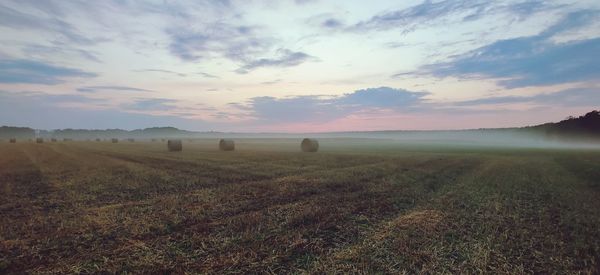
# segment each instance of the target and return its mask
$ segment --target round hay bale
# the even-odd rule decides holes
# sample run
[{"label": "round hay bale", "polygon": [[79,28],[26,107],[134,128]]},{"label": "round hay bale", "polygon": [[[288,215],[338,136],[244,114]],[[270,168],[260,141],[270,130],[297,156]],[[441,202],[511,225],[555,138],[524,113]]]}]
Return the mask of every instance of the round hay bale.
[{"label": "round hay bale", "polygon": [[131,138],[126,139],[130,142],[135,142],[135,139]]},{"label": "round hay bale", "polygon": [[51,142],[57,142],[57,139],[55,138],[51,138]]},{"label": "round hay bale", "polygon": [[16,143],[16,138],[10,138],[9,141],[11,143]]},{"label": "round hay bale", "polygon": [[319,144],[317,140],[316,139],[312,139],[306,138],[302,140],[301,144],[301,148],[303,152],[317,152],[319,147]]},{"label": "round hay bale", "polygon": [[43,143],[44,141],[44,139],[42,138],[36,138],[36,143]]},{"label": "round hay bale", "polygon": [[180,140],[168,140],[167,145],[169,151],[182,151],[182,141]]},{"label": "round hay bale", "polygon": [[101,139],[99,138],[94,139],[97,141],[95,142],[101,142]]},{"label": "round hay bale", "polygon": [[222,151],[231,151],[235,150],[235,144],[233,140],[229,139],[221,139],[219,142],[219,149]]},{"label": "round hay bale", "polygon": [[71,141],[71,139],[69,138],[63,138],[63,142]]},{"label": "round hay bale", "polygon": [[151,142],[156,142],[157,141],[154,137],[153,139],[152,137]]},{"label": "round hay bale", "polygon": [[112,138],[111,141],[113,143],[118,143],[118,139],[116,138]]}]

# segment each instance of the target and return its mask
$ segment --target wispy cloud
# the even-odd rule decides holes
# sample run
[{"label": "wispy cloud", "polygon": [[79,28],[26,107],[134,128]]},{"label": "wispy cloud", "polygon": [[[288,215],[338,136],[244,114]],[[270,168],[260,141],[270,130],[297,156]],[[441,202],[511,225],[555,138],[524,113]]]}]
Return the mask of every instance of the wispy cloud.
[{"label": "wispy cloud", "polygon": [[0,25],[3,26],[15,29],[28,30],[26,29],[36,30],[55,35],[64,42],[73,43],[83,45],[90,45],[107,40],[104,38],[90,38],[84,35],[74,26],[66,21],[53,17],[45,17],[24,12],[4,5],[0,5]]},{"label": "wispy cloud", "polygon": [[28,56],[37,57],[42,57],[46,58],[51,57],[62,56],[65,58],[72,56],[78,56],[86,60],[98,63],[103,63],[98,57],[98,53],[92,51],[60,46],[49,46],[34,44],[30,45],[26,45],[21,48],[22,52]]},{"label": "wispy cloud", "polygon": [[174,104],[177,100],[161,98],[141,98],[136,100],[132,103],[123,105],[124,108],[129,109],[147,111],[163,111],[172,110],[177,108]]},{"label": "wispy cloud", "polygon": [[168,29],[167,32],[171,39],[169,47],[171,53],[184,61],[196,61],[217,56],[229,58],[234,61],[246,61],[251,59],[255,56],[263,53],[271,47],[272,43],[270,38],[259,37],[259,32],[257,27],[249,26],[234,26],[221,22],[204,26],[199,29],[179,28]]},{"label": "wispy cloud", "polygon": [[597,20],[598,11],[585,11],[570,14],[556,24],[548,28],[538,35],[498,41],[462,55],[449,62],[428,65],[423,67],[423,72],[439,77],[455,76],[460,77],[482,77],[499,79],[496,83],[507,88],[514,88],[528,86],[557,84],[597,79],[600,75],[600,63],[593,58],[600,50],[600,38],[581,40],[564,43],[553,43],[550,38],[567,30],[571,30],[586,24],[591,20]]},{"label": "wispy cloud", "polygon": [[[186,73],[182,73],[174,71],[162,69],[142,69],[140,70],[134,70],[134,72],[143,72],[141,73],[150,72],[159,73],[177,76],[182,77],[186,77],[190,74]],[[190,73],[193,75],[200,75],[206,78],[218,78],[220,77],[204,72],[198,72],[194,73]]]},{"label": "wispy cloud", "polygon": [[274,58],[263,58],[255,60],[249,62],[235,71],[242,74],[247,73],[257,68],[266,67],[289,67],[296,66],[305,62],[309,60],[315,60],[316,58],[302,52],[293,52],[289,50],[282,49],[278,51],[278,56]]},{"label": "wispy cloud", "polygon": [[569,107],[588,106],[594,108],[600,105],[600,89],[596,88],[575,88],[552,93],[544,93],[531,96],[512,96],[490,97],[458,102],[453,105],[460,106],[469,106],[488,105],[505,104],[526,103],[530,103],[549,106],[564,106]]},{"label": "wispy cloud", "polygon": [[83,71],[78,69],[54,65],[31,60],[11,59],[2,59],[0,62],[0,83],[14,83],[37,84],[49,84],[47,85],[57,84],[65,82],[67,78],[89,78],[96,77],[98,74]]},{"label": "wispy cloud", "polygon": [[448,0],[439,2],[425,1],[422,3],[405,9],[388,11],[374,16],[367,20],[355,24],[351,29],[356,31],[375,30],[386,30],[396,28],[402,28],[404,32],[412,31],[416,28],[425,26],[435,20],[440,20],[447,16],[458,12],[463,13],[465,18],[484,12],[491,5],[486,1],[481,1]]},{"label": "wispy cloud", "polygon": [[324,30],[329,33],[329,32],[343,29],[346,25],[343,19],[342,15],[335,13],[323,13],[319,14],[313,15],[304,20],[306,24]]},{"label": "wispy cloud", "polygon": [[91,93],[92,93],[100,91],[119,91],[140,92],[154,92],[151,90],[143,89],[131,87],[123,86],[89,86],[85,87],[81,87],[77,89],[78,92]]},{"label": "wispy cloud", "polygon": [[393,29],[400,29],[405,33],[411,32],[419,28],[445,23],[448,19],[454,22],[458,22],[471,21],[488,15],[504,13],[518,19],[522,19],[524,15],[531,15],[537,12],[560,7],[543,1],[528,1],[506,4],[481,0],[447,0],[434,2],[428,0],[416,5],[408,8],[383,12],[372,17],[367,20],[359,22],[349,27],[348,30],[353,31],[371,31],[369,30],[383,31]]},{"label": "wispy cloud", "polygon": [[[171,38],[169,48],[171,53],[182,60],[192,62],[197,62],[205,59],[220,58],[226,58],[242,65],[235,71],[242,74],[261,67],[289,67],[297,65],[315,58],[303,52],[295,52],[288,49],[281,48],[272,53],[273,44],[276,39],[263,35],[260,27],[252,26],[240,26],[230,25],[219,21],[218,23],[205,26],[201,29],[197,30],[193,30],[184,28],[177,28],[166,30]],[[214,77],[213,75],[202,73],[207,77]]]},{"label": "wispy cloud", "polygon": [[211,74],[203,72],[199,72],[195,74],[201,75],[207,78],[219,78],[218,76]]},{"label": "wispy cloud", "polygon": [[95,103],[104,102],[104,99],[94,99],[83,95],[73,94],[50,94],[42,92],[36,91],[28,91],[12,92],[4,91],[0,90],[0,95],[7,99],[27,99],[33,101],[37,101],[42,102],[47,105],[65,104],[72,103]]},{"label": "wispy cloud", "polygon": [[294,0],[295,3],[299,5],[303,5],[307,4],[314,3],[318,2],[318,0]]},{"label": "wispy cloud", "polygon": [[84,107],[80,105],[73,106],[69,103],[79,103],[94,104],[103,101],[98,99],[93,99],[80,95],[51,95],[38,92],[22,92],[16,93],[0,91],[0,115],[3,124],[33,127],[40,129],[75,128],[83,128],[88,129],[92,128],[101,129],[113,128],[134,129],[167,125],[187,129],[201,129],[205,127],[214,127],[214,124],[208,123],[198,119],[193,120],[169,115],[153,115],[137,112],[133,113],[114,108],[94,108]]},{"label": "wispy cloud", "polygon": [[188,76],[186,74],[173,71],[161,69],[144,69],[140,70],[135,70],[135,72],[152,72],[161,73],[178,76],[180,77],[184,77]]},{"label": "wispy cloud", "polygon": [[321,22],[321,26],[326,28],[330,28],[333,29],[342,27],[344,24],[341,20],[334,18],[328,18]]},{"label": "wispy cloud", "polygon": [[274,79],[276,80],[262,82],[259,84],[267,85],[271,85],[279,83],[283,80],[280,79]]}]

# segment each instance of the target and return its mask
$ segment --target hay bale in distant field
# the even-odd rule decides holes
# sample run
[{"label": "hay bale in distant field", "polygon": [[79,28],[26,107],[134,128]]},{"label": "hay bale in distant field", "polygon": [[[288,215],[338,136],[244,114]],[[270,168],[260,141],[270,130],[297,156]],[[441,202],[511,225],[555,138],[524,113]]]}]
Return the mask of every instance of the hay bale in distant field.
[{"label": "hay bale in distant field", "polygon": [[43,143],[44,141],[44,139],[42,138],[36,138],[36,143]]},{"label": "hay bale in distant field", "polygon": [[63,142],[66,142],[71,140],[68,138],[63,138]]},{"label": "hay bale in distant field", "polygon": [[51,142],[57,142],[57,139],[55,138],[51,138]]},{"label": "hay bale in distant field", "polygon": [[169,151],[182,151],[182,141],[180,140],[170,140],[172,139],[168,140],[167,145]]},{"label": "hay bale in distant field", "polygon": [[157,141],[154,137],[153,139],[152,137],[151,142],[156,142]]},{"label": "hay bale in distant field", "polygon": [[135,139],[131,138],[126,139],[130,142],[135,142]]},{"label": "hay bale in distant field", "polygon": [[94,139],[97,141],[95,142],[101,142],[101,139],[99,138]]},{"label": "hay bale in distant field", "polygon": [[10,138],[9,141],[11,143],[16,143],[16,138]]},{"label": "hay bale in distant field", "polygon": [[301,144],[301,148],[303,152],[317,152],[319,147],[319,144],[317,140],[313,139],[306,138],[302,140]]},{"label": "hay bale in distant field", "polygon": [[167,141],[163,138],[163,139],[160,140],[163,142]]},{"label": "hay bale in distant field", "polygon": [[219,149],[222,151],[231,151],[235,150],[235,144],[233,140],[229,139],[221,139],[219,142]]},{"label": "hay bale in distant field", "polygon": [[112,138],[111,141],[113,143],[118,143],[118,139],[116,138]]}]

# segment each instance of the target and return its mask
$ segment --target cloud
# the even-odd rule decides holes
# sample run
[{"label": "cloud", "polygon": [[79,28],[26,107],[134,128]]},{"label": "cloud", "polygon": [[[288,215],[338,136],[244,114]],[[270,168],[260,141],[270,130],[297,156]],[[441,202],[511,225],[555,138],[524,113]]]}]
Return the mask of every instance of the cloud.
[{"label": "cloud", "polygon": [[67,58],[71,56],[76,55],[81,57],[92,62],[101,63],[101,60],[97,57],[97,53],[91,51],[64,47],[39,45],[35,45],[27,45],[21,48],[23,53],[29,56],[54,57],[59,55],[63,56]]},{"label": "cloud", "polygon": [[339,20],[334,18],[329,18],[325,20],[321,23],[321,25],[322,27],[335,29],[335,28],[339,28],[345,25]]},{"label": "cloud", "polygon": [[60,19],[49,17],[44,17],[37,15],[26,13],[0,4],[0,26],[8,27],[13,29],[26,30],[36,30],[51,34],[69,43],[73,43],[83,45],[91,45],[106,40],[99,38],[89,38],[81,34],[81,32],[74,26]]},{"label": "cloud", "polygon": [[220,22],[207,25],[200,29],[194,30],[187,28],[176,28],[168,29],[167,32],[171,39],[169,47],[171,53],[177,57],[185,61],[197,61],[203,59],[215,57],[225,57],[234,61],[246,61],[251,59],[255,56],[263,53],[271,47],[272,41],[267,38],[259,37],[259,33],[256,27],[246,26],[235,26]]},{"label": "cloud", "polygon": [[271,85],[279,83],[283,80],[281,79],[274,79],[276,80],[269,81],[265,81],[260,83],[260,84],[267,85]]},{"label": "cloud", "polygon": [[65,78],[89,78],[96,77],[98,74],[83,71],[78,69],[58,66],[40,62],[30,60],[12,59],[2,59],[0,62],[0,83],[14,83],[37,84],[46,84],[51,85],[65,82]]},{"label": "cloud", "polygon": [[303,5],[312,3],[316,3],[319,1],[317,0],[294,0],[295,3],[299,5]]},{"label": "cloud", "polygon": [[301,121],[330,120],[334,118],[343,116],[347,113],[333,107],[331,102],[322,99],[316,96],[301,96],[279,99],[272,97],[265,96],[263,97],[255,97],[250,100],[249,107],[252,111],[253,116],[260,120],[272,122],[277,121],[292,122]]},{"label": "cloud", "polygon": [[143,89],[131,87],[123,86],[88,86],[86,87],[82,87],[77,89],[78,92],[92,93],[100,91],[122,91],[141,92],[154,92],[151,90]]},{"label": "cloud", "polygon": [[[406,115],[427,116],[433,115],[442,117],[460,114],[476,116],[491,113],[502,114],[507,110],[500,109],[490,110],[485,108],[481,109],[474,109],[470,107],[483,107],[487,105],[497,105],[530,103],[536,106],[553,107],[561,106],[566,109],[573,108],[594,108],[600,104],[600,90],[596,88],[588,88],[570,89],[552,93],[546,93],[530,96],[516,96],[490,97],[452,103],[430,102],[425,98],[430,94],[426,92],[417,92],[387,87],[379,87],[360,90],[338,96],[313,95],[278,98],[267,96],[255,97],[244,103],[230,103],[229,106],[240,111],[246,116],[253,118],[256,125],[267,125],[271,124],[280,125],[287,123],[325,123],[353,117],[374,117],[381,116],[388,117],[400,114]],[[220,117],[227,117],[230,113],[221,113]]]},{"label": "cloud", "polygon": [[41,102],[46,105],[51,105],[71,103],[95,103],[104,102],[104,99],[93,99],[85,96],[74,94],[49,94],[37,91],[22,91],[17,93],[13,93],[5,91],[0,90],[0,94],[3,98],[7,99],[11,99],[20,98],[27,99],[33,101],[37,101]]},{"label": "cloud", "polygon": [[[143,69],[139,70],[134,70],[134,72],[149,72],[160,73],[178,76],[181,77],[186,77],[189,75],[187,74],[169,70],[161,69]],[[219,77],[208,73],[202,72],[193,73],[193,74],[200,75],[207,78],[219,78]]]},{"label": "cloud", "polygon": [[558,22],[545,30],[537,37],[542,38],[549,38],[553,36],[561,33],[579,28],[587,25],[591,23],[600,21],[599,17],[600,15],[600,10],[581,10],[568,13]]},{"label": "cloud", "polygon": [[[199,30],[192,30],[185,28],[177,28],[166,30],[171,39],[169,47],[171,53],[182,60],[192,62],[196,62],[204,59],[219,58],[226,58],[242,65],[235,71],[239,73],[247,73],[254,69],[262,67],[289,67],[298,65],[315,58],[303,52],[295,52],[288,49],[277,49],[273,56],[271,50],[274,44],[275,39],[263,35],[261,28],[253,26],[236,26],[220,22],[210,24]],[[215,76],[201,72],[206,77],[215,77]]]},{"label": "cloud", "polygon": [[289,67],[296,66],[305,62],[309,60],[314,60],[315,58],[305,53],[301,52],[293,52],[289,50],[282,49],[278,51],[278,57],[274,58],[263,58],[255,60],[249,62],[235,71],[238,73],[243,74],[260,67]]},{"label": "cloud", "polygon": [[133,70],[136,72],[154,72],[167,74],[174,75],[181,77],[186,77],[186,74],[173,71],[161,69],[143,69],[141,70]]},{"label": "cloud", "polygon": [[429,94],[425,92],[414,92],[386,87],[382,87],[378,88],[373,88],[358,90],[352,93],[346,94],[341,97],[335,99],[335,103],[341,105],[357,106],[363,108],[367,107],[396,109],[401,108],[407,108],[412,106],[421,102],[424,96]]},{"label": "cloud", "polygon": [[352,28],[356,30],[386,30],[396,28],[403,28],[406,32],[414,30],[415,28],[429,23],[435,19],[439,19],[450,14],[458,12],[463,12],[467,13],[466,17],[482,12],[485,8],[490,6],[484,1],[472,1],[448,0],[437,2],[425,1],[422,3],[405,9],[389,11],[376,15],[365,21],[358,23]]},{"label": "cloud", "polygon": [[546,1],[526,1],[524,2],[510,4],[504,7],[510,14],[517,15],[519,19],[524,19],[530,16],[535,13],[556,9],[563,8],[567,5],[550,4]]},{"label": "cloud", "polygon": [[384,45],[386,48],[395,49],[407,47],[411,47],[419,45],[420,44],[415,43],[415,44],[406,43],[402,42],[387,42],[389,43],[385,43]]},{"label": "cloud", "polygon": [[421,73],[429,74],[439,77],[455,76],[460,77],[474,77],[495,78],[500,86],[511,88],[530,86],[558,84],[598,79],[600,75],[600,63],[593,58],[600,52],[600,38],[595,38],[564,43],[553,43],[550,39],[555,35],[584,25],[595,18],[592,14],[598,15],[598,11],[585,11],[570,14],[556,24],[548,28],[538,35],[497,41],[459,56],[449,62],[427,65],[421,68]]},{"label": "cloud", "polygon": [[499,14],[504,14],[521,19],[525,17],[541,11],[558,8],[560,5],[555,5],[542,1],[528,1],[506,4],[481,0],[455,0],[435,1],[426,0],[420,4],[404,9],[387,11],[374,16],[364,21],[359,22],[348,28],[351,31],[383,31],[393,29],[402,29],[403,33],[411,32],[417,29],[446,22],[446,20],[451,20],[459,22],[472,21],[488,15]]},{"label": "cloud", "polygon": [[109,108],[103,109],[89,109],[78,107],[68,107],[64,105],[71,102],[86,102],[91,103],[99,101],[78,95],[51,95],[40,93],[13,93],[0,91],[0,124],[26,126],[41,129],[75,128],[96,129],[110,129],[114,128],[133,129],[166,125],[184,129],[199,130],[212,129],[216,125],[196,119],[192,120],[168,115],[153,115],[138,113],[126,112],[120,109]]},{"label": "cloud", "polygon": [[333,31],[342,30],[347,26],[341,18],[343,16],[339,14],[326,12],[327,13],[322,13],[310,16],[304,20],[305,24],[314,27],[319,28],[326,31],[326,33],[330,33]]},{"label": "cloud", "polygon": [[423,107],[425,99],[423,97],[429,94],[422,92],[414,92],[386,87],[380,87],[361,90],[339,96],[301,96],[281,98],[268,97],[268,96],[251,98],[246,104],[233,103],[229,106],[248,112],[258,120],[270,122],[295,122],[328,121],[344,117],[353,113],[374,110],[379,110],[383,109],[408,111]]},{"label": "cloud", "polygon": [[161,98],[144,98],[140,99],[136,99],[133,103],[124,105],[126,109],[140,110],[143,111],[165,111],[172,110],[178,108],[172,104],[177,102],[177,100]]},{"label": "cloud", "polygon": [[491,97],[459,102],[458,102],[453,105],[462,106],[488,105],[503,104],[526,103],[542,104],[545,105],[554,106],[577,107],[584,107],[586,106],[595,107],[600,105],[600,89],[596,88],[578,88],[574,89],[569,89],[551,93],[544,93],[531,96],[513,96]]},{"label": "cloud", "polygon": [[201,75],[207,78],[221,78],[219,77],[218,76],[203,72],[199,72],[195,74]]}]

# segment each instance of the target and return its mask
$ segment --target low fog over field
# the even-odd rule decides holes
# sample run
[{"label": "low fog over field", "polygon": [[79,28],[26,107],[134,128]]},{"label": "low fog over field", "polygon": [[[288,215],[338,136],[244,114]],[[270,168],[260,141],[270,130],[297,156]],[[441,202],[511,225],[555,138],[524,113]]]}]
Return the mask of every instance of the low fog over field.
[{"label": "low fog over field", "polygon": [[[356,132],[310,133],[232,133],[210,132],[189,132],[176,130],[160,133],[140,133],[125,131],[118,134],[101,131],[88,132],[84,131],[75,133],[63,134],[55,132],[37,132],[37,136],[45,138],[56,138],[60,139],[67,138],[77,141],[94,140],[98,138],[105,142],[114,137],[122,139],[134,138],[140,142],[149,141],[165,141],[161,139],[176,138],[184,139],[184,143],[193,142],[198,139],[212,139],[229,138],[251,143],[294,143],[298,140],[307,137],[319,139],[323,150],[327,150],[327,147],[338,147],[393,146],[430,146],[441,147],[448,146],[452,147],[459,146],[523,148],[596,148],[600,149],[600,142],[592,137],[582,138],[566,138],[558,136],[553,136],[537,131],[518,129],[479,129],[477,130],[433,131],[390,131]],[[16,136],[27,141],[36,137],[35,133],[34,134]],[[10,137],[5,134],[4,139],[12,138],[14,135]]]},{"label": "low fog over field", "polygon": [[316,133],[237,133],[215,132],[197,132],[182,130],[171,127],[158,127],[134,130],[130,131],[118,129],[97,130],[75,129],[50,130],[36,130],[25,127],[0,127],[0,138],[8,139],[17,138],[22,139],[45,138],[82,140],[134,139],[162,141],[167,138],[200,139],[218,139],[222,138],[239,139],[298,139],[308,137],[323,139],[324,142],[330,142],[338,146],[342,144],[367,145],[374,142],[401,145],[469,146],[483,146],[527,148],[600,148],[600,111],[592,111],[578,117],[570,117],[559,122],[520,128],[456,130],[440,131],[367,131]]},{"label": "low fog over field", "polygon": [[551,138],[539,133],[530,132],[515,130],[495,130],[473,130],[451,131],[389,131],[365,132],[310,133],[302,134],[280,134],[272,133],[244,134],[234,133],[212,134],[202,134],[195,137],[209,138],[207,137],[247,138],[261,139],[264,138],[300,138],[307,137],[318,138],[324,141],[352,143],[353,144],[366,144],[370,142],[381,143],[403,144],[442,145],[490,146],[515,147],[600,147],[600,144],[586,141],[571,141],[555,139]]}]

